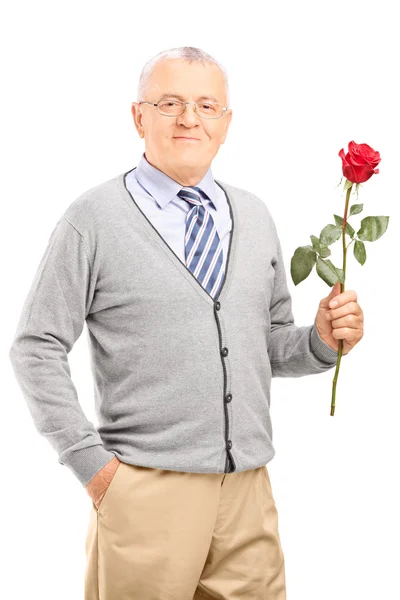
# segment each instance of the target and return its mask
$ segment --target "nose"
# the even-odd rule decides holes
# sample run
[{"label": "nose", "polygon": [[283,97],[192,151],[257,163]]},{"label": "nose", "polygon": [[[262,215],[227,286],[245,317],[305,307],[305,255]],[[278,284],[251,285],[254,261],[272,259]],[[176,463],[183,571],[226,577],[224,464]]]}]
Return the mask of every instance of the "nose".
[{"label": "nose", "polygon": [[186,125],[190,125],[198,121],[200,119],[195,111],[195,103],[189,103],[185,105],[185,109],[183,113],[176,118],[180,121],[177,122],[182,122]]}]

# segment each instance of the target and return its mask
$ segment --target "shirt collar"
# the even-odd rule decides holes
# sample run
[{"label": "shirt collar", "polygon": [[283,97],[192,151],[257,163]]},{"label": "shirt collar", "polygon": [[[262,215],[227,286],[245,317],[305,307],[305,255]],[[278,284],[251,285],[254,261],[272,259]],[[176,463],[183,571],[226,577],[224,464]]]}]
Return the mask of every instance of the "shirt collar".
[{"label": "shirt collar", "polygon": [[[142,187],[153,197],[162,209],[176,196],[183,186],[178,182],[174,180],[162,171],[150,164],[147,160],[143,152],[135,171],[137,180]],[[218,209],[218,195],[215,182],[210,167],[202,179],[195,185],[207,194],[216,209]]]}]

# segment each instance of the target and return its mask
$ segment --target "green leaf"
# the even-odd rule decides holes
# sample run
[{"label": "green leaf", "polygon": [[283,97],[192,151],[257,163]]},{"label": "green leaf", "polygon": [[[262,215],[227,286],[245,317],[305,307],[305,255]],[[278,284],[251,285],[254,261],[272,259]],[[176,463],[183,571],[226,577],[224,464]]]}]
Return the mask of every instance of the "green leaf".
[{"label": "green leaf", "polygon": [[357,240],[356,240],[354,244],[354,256],[361,265],[365,265],[364,264],[366,260],[366,250],[364,242]]},{"label": "green leaf", "polygon": [[314,250],[323,258],[325,258],[331,254],[331,252],[329,248],[325,245],[320,243],[320,239],[313,235],[311,235],[310,238],[311,239]]},{"label": "green leaf", "polygon": [[323,245],[321,243],[320,247],[321,249],[320,254],[321,258],[325,258],[331,255],[331,250],[327,247],[329,246]]},{"label": "green leaf", "polygon": [[324,245],[328,246],[336,241],[342,234],[342,228],[336,225],[330,224],[322,228],[320,235],[320,243]]},{"label": "green leaf", "polygon": [[339,280],[342,283],[344,283],[343,278],[343,270],[336,268],[330,260],[324,260],[319,257],[318,256],[316,264],[316,269],[317,273],[329,286],[333,286],[335,282]]},{"label": "green leaf", "polygon": [[312,246],[309,245],[298,247],[295,251],[291,261],[290,271],[293,283],[296,285],[308,277],[315,263],[316,259],[316,253]]},{"label": "green leaf", "polygon": [[[352,238],[354,237],[355,233],[355,231],[349,223],[350,222],[346,221],[346,226],[345,230],[348,235]],[[335,220],[336,224],[341,226],[342,228],[344,218],[338,215],[334,215]]]},{"label": "green leaf", "polygon": [[354,183],[346,179],[344,186],[343,191],[347,191],[348,187],[349,189],[353,184]]},{"label": "green leaf", "polygon": [[313,235],[310,235],[310,237],[312,244],[314,250],[318,253],[320,253],[320,243],[319,238]]},{"label": "green leaf", "polygon": [[363,204],[355,204],[350,207],[349,216],[360,213],[363,209]]},{"label": "green leaf", "polygon": [[336,267],[336,270],[338,274],[338,280],[342,283],[344,284],[344,273],[343,269]]},{"label": "green leaf", "polygon": [[358,239],[366,241],[375,241],[381,237],[385,232],[388,226],[389,216],[369,216],[362,219],[361,223],[361,227],[357,233]]}]

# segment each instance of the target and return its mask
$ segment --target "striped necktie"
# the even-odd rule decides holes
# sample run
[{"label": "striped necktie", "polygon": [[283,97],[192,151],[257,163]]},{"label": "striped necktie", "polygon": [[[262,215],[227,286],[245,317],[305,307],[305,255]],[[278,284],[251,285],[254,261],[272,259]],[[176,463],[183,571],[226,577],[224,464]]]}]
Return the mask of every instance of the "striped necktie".
[{"label": "striped necktie", "polygon": [[216,296],[224,278],[223,259],[223,252],[218,233],[211,214],[203,205],[200,197],[209,198],[199,187],[184,187],[176,194],[194,206],[189,211],[186,218],[185,247],[185,258],[187,267],[211,296]]}]

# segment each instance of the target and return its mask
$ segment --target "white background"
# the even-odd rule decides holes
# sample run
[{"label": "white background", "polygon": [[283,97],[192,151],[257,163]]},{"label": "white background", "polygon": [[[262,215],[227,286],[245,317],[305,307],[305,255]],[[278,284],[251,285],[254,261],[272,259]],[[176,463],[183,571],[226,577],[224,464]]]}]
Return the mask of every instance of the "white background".
[{"label": "white background", "polygon": [[[312,324],[320,300],[331,290],[314,272],[297,287],[290,278],[290,260],[296,247],[305,244],[345,208],[339,150],[352,140],[367,143],[381,153],[380,173],[361,186],[358,202],[364,203],[364,212],[350,219],[355,229],[366,215],[390,215],[388,231],[377,242],[367,244],[367,260],[363,267],[348,252],[346,288],[355,290],[364,313],[365,336],[341,362],[334,418],[329,415],[334,369],[319,376],[272,380],[272,413],[276,456],[268,466],[279,516],[280,535],[285,555],[288,600],[400,599],[399,442],[399,346],[397,239],[399,211],[399,99],[398,74],[399,38],[394,2],[354,2],[198,2],[48,2],[40,1],[11,3],[1,17],[2,92],[1,96],[2,188],[2,426],[1,538],[6,559],[2,561],[1,591],[8,600],[40,595],[41,599],[69,600],[83,598],[84,544],[91,502],[72,472],[59,464],[52,448],[36,432],[9,362],[8,351],[26,294],[55,223],[72,201],[87,189],[136,166],[145,146],[135,130],[130,110],[144,62],[163,49],[185,45],[200,47],[217,58],[228,69],[233,117],[227,139],[212,164],[213,175],[220,180],[256,193],[269,207],[280,235],[297,326]],[[85,328],[69,357],[73,376],[84,411],[94,423],[93,392]],[[333,245],[331,260],[341,267],[341,241]]]}]

